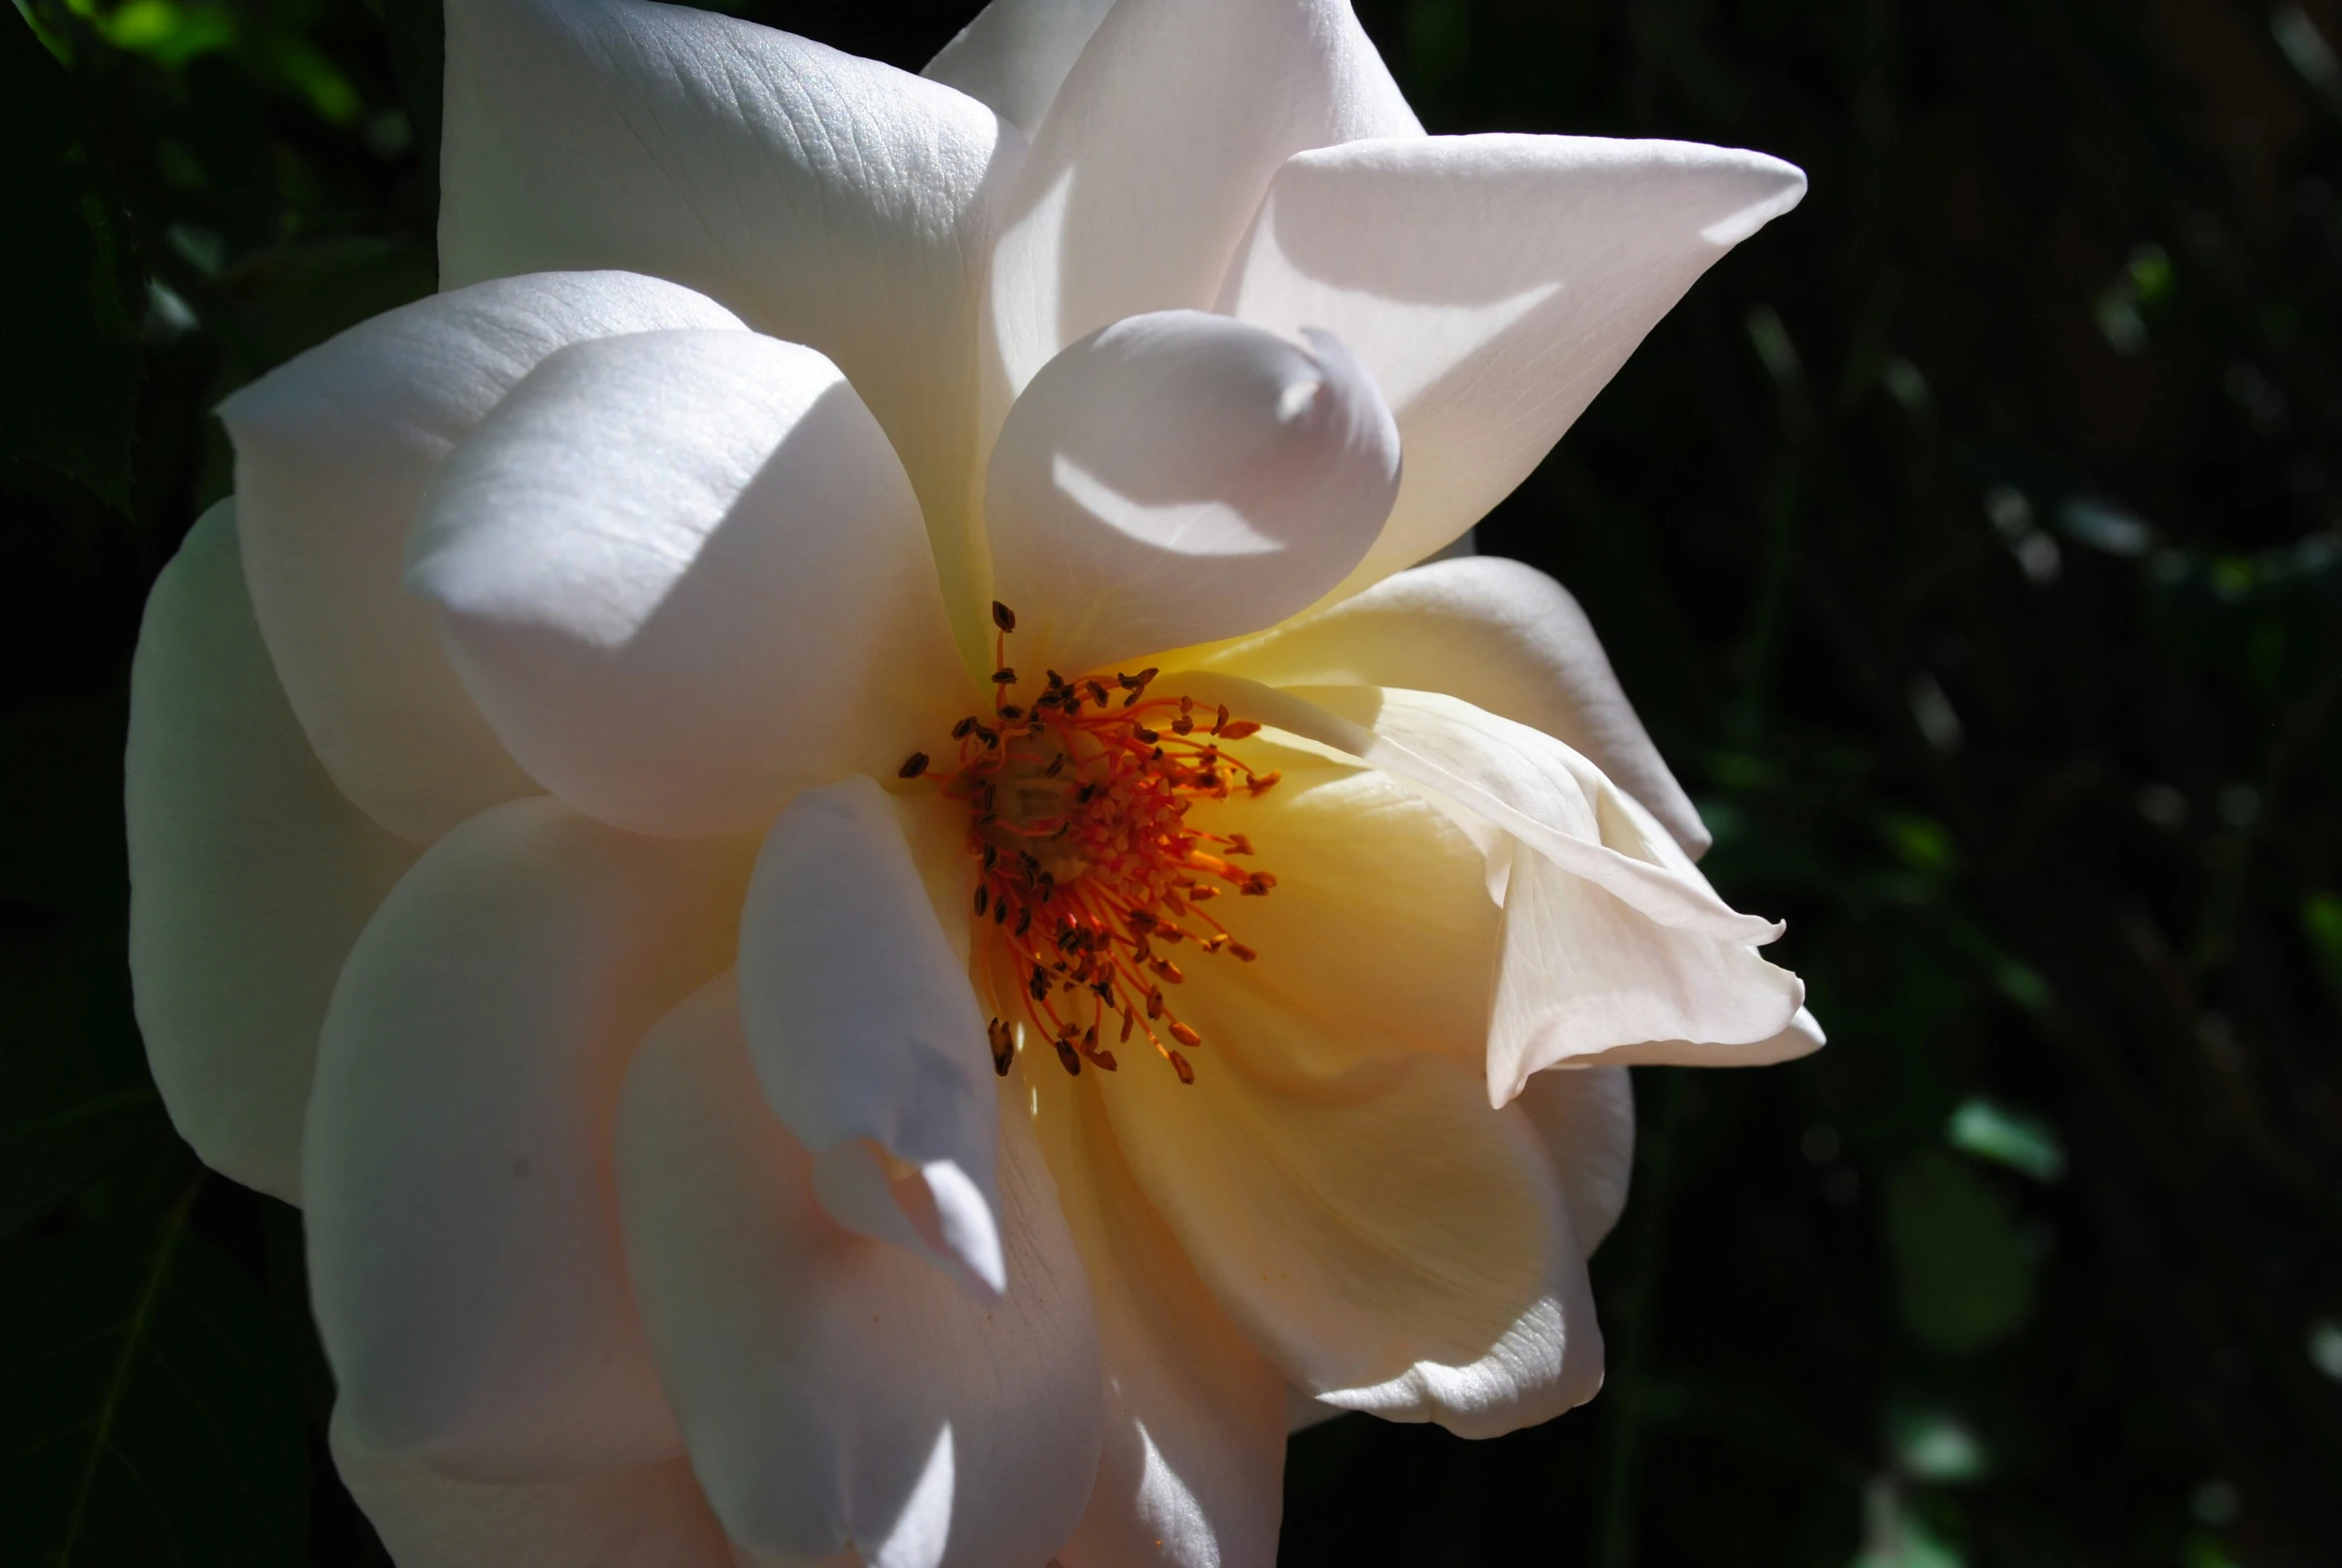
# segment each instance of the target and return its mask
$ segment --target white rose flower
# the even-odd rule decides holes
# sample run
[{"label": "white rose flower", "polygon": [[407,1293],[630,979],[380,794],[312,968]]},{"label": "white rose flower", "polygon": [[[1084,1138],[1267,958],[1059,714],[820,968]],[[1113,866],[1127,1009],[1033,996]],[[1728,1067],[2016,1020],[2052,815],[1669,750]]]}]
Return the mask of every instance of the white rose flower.
[{"label": "white rose flower", "polygon": [[1467,557],[1418,566],[1518,483],[1703,268],[1803,194],[1799,171],[1762,155],[1667,142],[1424,134],[1341,0],[998,0],[918,78],[735,20],[631,0],[449,0],[441,294],[360,326],[230,398],[237,495],[202,518],[154,591],[136,664],[129,784],[138,1011],[171,1113],[210,1165],[306,1208],[316,1312],[337,1381],[339,1463],[402,1568],[765,1564],[1264,1566],[1273,1560],[1289,1399],[1492,1435],[1590,1397],[1602,1364],[1584,1260],[1624,1202],[1633,1125],[1625,1062],[1773,1062],[1819,1044],[1796,978],[1757,956],[1779,928],[1724,906],[1692,865],[1706,839],[1566,593],[1522,565]]}]

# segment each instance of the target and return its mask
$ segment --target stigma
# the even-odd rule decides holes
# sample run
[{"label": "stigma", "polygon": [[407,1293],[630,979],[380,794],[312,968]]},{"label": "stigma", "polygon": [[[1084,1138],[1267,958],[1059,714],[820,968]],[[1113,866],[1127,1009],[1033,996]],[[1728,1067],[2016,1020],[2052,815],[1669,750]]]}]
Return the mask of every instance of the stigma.
[{"label": "stigma", "polygon": [[[1177,1014],[1171,995],[1185,979],[1177,954],[1250,963],[1258,957],[1206,908],[1223,893],[1263,898],[1277,885],[1275,876],[1248,864],[1254,848],[1243,833],[1214,834],[1184,820],[1195,801],[1260,795],[1280,781],[1277,771],[1256,771],[1226,749],[1261,727],[1187,699],[1148,696],[1158,670],[1063,677],[1053,670],[1029,705],[1010,700],[1021,683],[1006,648],[1017,617],[997,601],[993,709],[965,717],[950,731],[957,755],[948,766],[915,752],[899,770],[904,779],[928,779],[969,811],[966,851],[979,865],[971,918],[996,991],[1010,991],[1028,1034],[1048,1041],[1066,1072],[1078,1076],[1085,1063],[1111,1073],[1119,1068],[1114,1049],[1142,1036],[1185,1085],[1195,1080],[1186,1054],[1203,1042]],[[1005,1075],[1017,1052],[1019,1026],[997,1015],[987,1027],[996,1072]]]}]

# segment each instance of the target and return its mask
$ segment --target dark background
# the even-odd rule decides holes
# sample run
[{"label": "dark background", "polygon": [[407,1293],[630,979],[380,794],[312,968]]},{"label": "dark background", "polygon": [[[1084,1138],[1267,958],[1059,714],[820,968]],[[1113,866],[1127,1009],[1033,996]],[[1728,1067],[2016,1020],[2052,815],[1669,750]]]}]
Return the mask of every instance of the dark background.
[{"label": "dark background", "polygon": [[[1752,146],[1803,164],[1813,195],[1696,288],[1547,462],[1481,529],[1482,547],[1549,568],[1584,599],[1639,705],[1718,835],[1709,871],[1737,906],[1790,919],[1779,957],[1806,975],[1833,1046],[1795,1067],[1737,1074],[1638,1070],[1643,1140],[1628,1218],[1595,1260],[1611,1370],[1599,1400],[1549,1426],[1485,1444],[1347,1417],[1294,1440],[1283,1558],[1288,1565],[2302,1565],[2342,1563],[2342,9],[2330,3],[1837,0],[1361,0],[1362,16],[1429,127],[1657,135]],[[438,23],[432,0],[22,0],[0,32],[0,1561],[62,1565],[365,1565],[383,1559],[322,1457],[327,1385],[303,1304],[298,1216],[198,1170],[161,1115],[128,1010],[119,785],[127,661],[147,584],[228,471],[212,404],[228,390],[347,325],[430,289]],[[743,13],[916,68],[973,5],[772,2]]]}]

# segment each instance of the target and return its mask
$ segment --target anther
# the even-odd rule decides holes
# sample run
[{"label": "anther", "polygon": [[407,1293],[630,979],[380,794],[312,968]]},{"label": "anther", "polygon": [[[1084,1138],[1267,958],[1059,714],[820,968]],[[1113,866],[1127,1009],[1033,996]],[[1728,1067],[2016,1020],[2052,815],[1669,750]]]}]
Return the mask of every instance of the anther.
[{"label": "anther", "polygon": [[1016,625],[1016,615],[1010,608],[996,599],[991,605],[991,614],[995,625],[1003,633],[1014,632]]},{"label": "anther", "polygon": [[1254,962],[1257,957],[1256,951],[1240,943],[1231,942],[1226,945],[1226,950],[1241,962],[1248,963]]},{"label": "anther", "polygon": [[1014,1058],[1014,1039],[1010,1026],[997,1018],[988,1023],[988,1039],[997,1076],[1005,1077]]},{"label": "anther", "polygon": [[1062,1064],[1069,1075],[1078,1077],[1081,1071],[1081,1059],[1070,1040],[1061,1037],[1054,1042],[1057,1053]]},{"label": "anther", "polygon": [[1154,959],[1149,962],[1149,968],[1160,978],[1171,984],[1177,984],[1183,982],[1183,974],[1175,964],[1167,959]]},{"label": "anther", "polygon": [[998,669],[992,674],[991,679],[996,685],[1009,686],[1017,683],[1018,677],[1013,667],[1004,666]]},{"label": "anther", "polygon": [[950,733],[953,740],[963,740],[978,726],[978,719],[973,716],[968,716],[956,723]]},{"label": "anther", "polygon": [[1166,1051],[1167,1059],[1171,1064],[1182,1085],[1191,1086],[1194,1081],[1193,1071],[1182,1055],[1176,1050]]},{"label": "anther", "polygon": [[914,752],[900,767],[898,776],[904,779],[916,779],[926,772],[930,759],[925,752]]},{"label": "anther", "polygon": [[1197,1033],[1184,1023],[1174,1021],[1170,1026],[1169,1033],[1181,1045],[1190,1049],[1198,1048],[1201,1043]]},{"label": "anther", "polygon": [[1257,733],[1262,726],[1255,721],[1236,720],[1220,725],[1216,731],[1224,740],[1240,740]]},{"label": "anther", "polygon": [[979,885],[975,891],[974,898],[974,909],[977,916],[982,917],[988,913],[988,907],[990,900],[990,895],[987,887]]}]

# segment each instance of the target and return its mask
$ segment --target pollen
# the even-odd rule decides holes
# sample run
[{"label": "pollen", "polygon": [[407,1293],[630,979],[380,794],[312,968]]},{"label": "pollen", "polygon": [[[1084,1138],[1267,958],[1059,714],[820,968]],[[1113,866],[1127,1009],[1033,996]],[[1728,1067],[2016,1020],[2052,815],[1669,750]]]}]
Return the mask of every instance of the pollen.
[{"label": "pollen", "polygon": [[1030,704],[1010,701],[1018,680],[1006,647],[1018,618],[996,602],[992,712],[967,716],[952,728],[952,758],[913,754],[900,775],[936,788],[968,810],[966,849],[978,872],[971,931],[1022,1022],[996,1017],[987,1027],[996,1072],[1007,1075],[1021,1034],[1048,1043],[1069,1076],[1089,1065],[1111,1074],[1119,1065],[1103,1034],[1120,1046],[1140,1033],[1184,1085],[1195,1080],[1185,1055],[1203,1044],[1197,1031],[1178,1017],[1167,993],[1186,980],[1181,967],[1160,951],[1192,942],[1200,960],[1224,956],[1248,965],[1258,957],[1203,908],[1225,887],[1242,896],[1265,896],[1275,876],[1231,860],[1256,854],[1247,835],[1204,832],[1185,821],[1195,801],[1256,797],[1279,782],[1276,771],[1255,771],[1225,747],[1261,728],[1219,707],[1207,714],[1186,698],[1149,697],[1158,669],[1063,677],[1054,669]]}]

